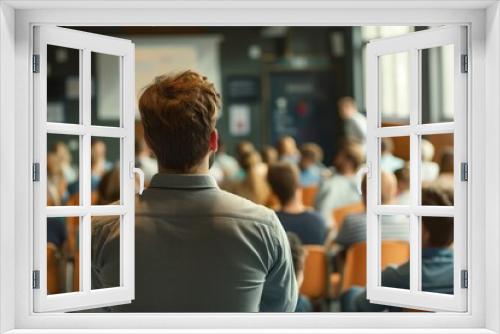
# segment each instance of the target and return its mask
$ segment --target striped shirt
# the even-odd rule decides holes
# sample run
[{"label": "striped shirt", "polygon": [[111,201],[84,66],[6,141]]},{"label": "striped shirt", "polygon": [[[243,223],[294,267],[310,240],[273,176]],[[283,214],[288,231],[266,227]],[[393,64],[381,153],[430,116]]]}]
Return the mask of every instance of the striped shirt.
[{"label": "striped shirt", "polygon": [[[362,242],[366,242],[366,236],[367,232],[366,223],[366,213],[350,214],[345,219],[335,241],[336,243],[346,248],[355,243]],[[382,239],[391,240],[409,240],[409,216],[381,216],[381,235]]]}]

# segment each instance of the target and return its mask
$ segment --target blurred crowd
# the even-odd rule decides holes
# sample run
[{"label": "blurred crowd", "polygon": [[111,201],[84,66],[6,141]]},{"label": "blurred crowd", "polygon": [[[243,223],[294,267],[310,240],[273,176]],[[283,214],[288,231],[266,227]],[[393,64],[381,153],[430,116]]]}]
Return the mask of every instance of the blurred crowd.
[{"label": "blurred crowd", "polygon": [[[282,136],[274,146],[255,147],[250,141],[239,141],[233,154],[229,153],[223,141],[219,139],[217,152],[214,156],[210,172],[222,189],[274,210],[289,236],[298,283],[303,286],[296,311],[307,311],[318,310],[317,296],[308,291],[312,275],[306,257],[313,254],[310,245],[321,246],[327,259],[328,272],[332,274],[327,283],[330,291],[324,299],[339,299],[341,294],[346,301],[342,310],[365,310],[355,306],[353,300],[357,300],[359,305],[363,305],[363,289],[354,291],[347,286],[340,287],[341,282],[345,281],[343,270],[346,264],[346,255],[349,248],[356,244],[366,242],[366,178],[363,183],[363,195],[357,191],[357,171],[365,164],[366,118],[358,111],[353,98],[345,97],[340,100],[338,106],[346,136],[338,141],[334,161],[323,161],[323,149],[317,143],[308,142],[298,145],[292,136]],[[47,152],[47,205],[79,205],[79,178],[81,171],[73,162],[67,145],[59,140]],[[434,144],[425,139],[421,139],[421,174],[422,188],[445,189],[427,198],[425,189],[422,194],[422,202],[431,201],[431,197],[438,198],[433,205],[452,205],[454,159],[452,146],[440,150],[436,160]],[[382,205],[410,205],[410,163],[394,153],[394,143],[392,138],[382,138],[380,142],[381,152],[381,179],[380,200]],[[119,164],[108,161],[105,142],[97,140],[91,143],[91,181],[92,205],[107,205],[120,200],[120,173]],[[60,249],[60,256],[73,260],[78,257],[78,220],[48,218],[48,242],[52,248]],[[383,216],[381,220],[382,228],[382,239],[408,242],[409,236],[408,216]],[[135,145],[135,165],[144,171],[146,188],[154,174],[158,173],[158,167],[155,157],[142,138],[137,138]],[[78,281],[66,284],[55,284],[50,294],[78,290]],[[452,243],[452,237],[443,242],[429,245],[435,248],[448,248]],[[72,281],[59,275],[59,281]],[[444,231],[433,231],[428,233],[440,234]],[[448,196],[451,200],[441,200]]]}]

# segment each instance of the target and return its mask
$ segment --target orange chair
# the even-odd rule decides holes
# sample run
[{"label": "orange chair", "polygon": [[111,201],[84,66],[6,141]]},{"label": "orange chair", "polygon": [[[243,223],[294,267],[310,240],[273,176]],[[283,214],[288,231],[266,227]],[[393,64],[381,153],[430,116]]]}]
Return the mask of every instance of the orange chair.
[{"label": "orange chair", "polygon": [[61,289],[59,280],[58,269],[58,262],[59,264],[57,253],[57,246],[51,243],[47,243],[47,294],[56,294],[61,293]]},{"label": "orange chair", "polygon": [[348,215],[356,213],[361,213],[365,212],[365,207],[364,203],[356,203],[346,206],[345,206],[335,209],[332,213],[333,218],[337,228],[337,231],[340,231],[344,218]]},{"label": "orange chair", "polygon": [[304,280],[300,289],[300,293],[312,299],[326,299],[328,295],[328,265],[326,248],[324,246],[312,245],[304,245],[304,247],[307,252],[304,265]]},{"label": "orange chair", "polygon": [[[330,282],[332,285],[332,290],[344,292],[354,285],[361,286],[366,286],[367,255],[366,242],[362,242],[353,245],[348,248],[346,255],[345,264],[342,277],[341,289],[333,284],[339,284],[338,279],[331,275]],[[401,264],[409,260],[410,252],[409,242],[392,240],[383,240],[381,246],[382,255],[381,264],[382,270],[390,264]]]},{"label": "orange chair", "polygon": [[309,207],[314,207],[314,199],[319,187],[317,186],[312,186],[308,187],[303,187],[302,190],[302,197],[303,205]]}]

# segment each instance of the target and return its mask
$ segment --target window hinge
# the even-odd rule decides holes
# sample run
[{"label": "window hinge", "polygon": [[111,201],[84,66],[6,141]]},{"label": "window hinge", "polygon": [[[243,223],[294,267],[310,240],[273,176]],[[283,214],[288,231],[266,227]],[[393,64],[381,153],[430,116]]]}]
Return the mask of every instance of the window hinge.
[{"label": "window hinge", "polygon": [[468,73],[468,56],[466,55],[461,55],[461,73]]},{"label": "window hinge", "polygon": [[466,270],[461,270],[461,288],[463,289],[467,289],[468,287],[468,271]]},{"label": "window hinge", "polygon": [[40,181],[40,164],[38,163],[34,163],[33,166],[33,181],[38,182]]},{"label": "window hinge", "polygon": [[40,271],[38,270],[34,270],[33,273],[33,289],[40,289]]},{"label": "window hinge", "polygon": [[461,163],[461,181],[468,181],[468,164],[466,163]]},{"label": "window hinge", "polygon": [[40,55],[36,54],[34,55],[33,56],[33,73],[40,73]]}]

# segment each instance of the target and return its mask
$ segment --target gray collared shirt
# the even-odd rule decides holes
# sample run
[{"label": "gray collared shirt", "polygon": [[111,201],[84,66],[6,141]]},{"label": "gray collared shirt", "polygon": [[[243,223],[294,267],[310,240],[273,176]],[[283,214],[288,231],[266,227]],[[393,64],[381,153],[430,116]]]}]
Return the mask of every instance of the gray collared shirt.
[{"label": "gray collared shirt", "polygon": [[[113,312],[294,312],[297,300],[297,288],[290,248],[286,235],[275,213],[264,207],[219,189],[214,178],[208,175],[180,175],[158,174],[152,178],[149,188],[144,191],[142,196],[136,196],[135,213],[135,298],[132,303],[110,307]],[[119,286],[119,221],[110,217],[100,217],[92,221],[92,266],[94,287],[106,287]]]}]

